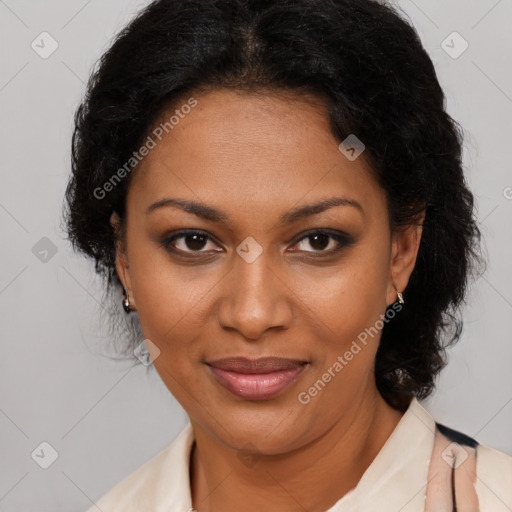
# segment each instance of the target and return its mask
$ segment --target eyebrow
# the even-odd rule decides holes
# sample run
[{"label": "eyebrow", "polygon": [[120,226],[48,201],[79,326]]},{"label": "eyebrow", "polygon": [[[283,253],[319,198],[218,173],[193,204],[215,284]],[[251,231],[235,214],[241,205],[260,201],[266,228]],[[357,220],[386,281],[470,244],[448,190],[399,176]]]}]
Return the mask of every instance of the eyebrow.
[{"label": "eyebrow", "polygon": [[[164,198],[150,205],[146,210],[146,215],[162,207],[175,207],[209,221],[218,222],[228,222],[229,216],[225,213],[211,206],[196,201],[173,198]],[[290,224],[311,216],[315,215],[334,207],[341,206],[347,206],[352,207],[360,211],[364,216],[364,211],[360,203],[352,199],[341,197],[331,197],[314,203],[305,205],[294,208],[283,214],[280,218],[280,223],[285,224]]]}]

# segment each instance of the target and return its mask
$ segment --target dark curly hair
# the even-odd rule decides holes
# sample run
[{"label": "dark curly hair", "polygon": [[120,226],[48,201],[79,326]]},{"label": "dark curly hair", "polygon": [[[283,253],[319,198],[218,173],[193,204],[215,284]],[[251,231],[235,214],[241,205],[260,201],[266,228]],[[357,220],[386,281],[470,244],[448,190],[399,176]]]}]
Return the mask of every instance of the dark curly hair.
[{"label": "dark curly hair", "polygon": [[342,142],[352,132],[366,144],[365,156],[378,183],[387,193],[390,224],[393,230],[420,222],[422,212],[425,216],[417,261],[404,294],[405,302],[402,312],[384,326],[375,364],[376,383],[381,394],[390,405],[404,411],[413,396],[425,399],[433,390],[436,376],[445,364],[445,348],[460,338],[462,322],[458,313],[463,304],[470,276],[480,262],[480,233],[474,217],[473,196],[465,181],[461,162],[462,128],[445,112],[445,99],[432,63],[412,25],[393,8],[375,0],[158,0],[148,5],[117,37],[90,77],[84,102],[77,108],[72,145],[72,174],[66,191],[64,216],[69,239],[75,248],[94,259],[97,272],[104,277],[108,288],[119,292],[120,283],[115,270],[116,235],[108,220],[114,210],[124,219],[126,194],[133,172],[99,200],[96,193],[131,156],[148,134],[158,116],[187,95],[221,87],[263,93],[313,94],[327,102],[332,133]]}]

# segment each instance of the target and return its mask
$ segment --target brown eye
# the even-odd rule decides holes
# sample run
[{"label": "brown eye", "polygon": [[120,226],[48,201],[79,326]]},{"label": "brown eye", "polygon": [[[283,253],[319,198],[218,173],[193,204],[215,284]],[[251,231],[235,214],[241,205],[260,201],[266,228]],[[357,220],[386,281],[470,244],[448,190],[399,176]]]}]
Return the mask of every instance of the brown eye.
[{"label": "brown eye", "polygon": [[324,233],[318,233],[320,234],[311,235],[307,237],[311,246],[312,247],[316,250],[323,251],[329,244],[329,242],[331,238],[330,236]]},{"label": "brown eye", "polygon": [[[216,250],[214,242],[208,234],[203,232],[189,231],[183,231],[163,240],[162,244],[167,250],[171,250],[175,252],[190,253],[204,253],[209,252],[212,250]],[[212,247],[208,248],[208,243],[211,243]]]},{"label": "brown eye", "polygon": [[299,240],[294,246],[297,249],[292,249],[292,251],[308,252],[313,253],[323,253],[328,254],[336,252],[340,250],[345,246],[353,244],[354,242],[353,238],[340,232],[333,232],[321,230],[317,230],[308,233]]},{"label": "brown eye", "polygon": [[182,237],[187,248],[193,251],[198,251],[204,248],[208,238],[203,235],[189,234]]}]

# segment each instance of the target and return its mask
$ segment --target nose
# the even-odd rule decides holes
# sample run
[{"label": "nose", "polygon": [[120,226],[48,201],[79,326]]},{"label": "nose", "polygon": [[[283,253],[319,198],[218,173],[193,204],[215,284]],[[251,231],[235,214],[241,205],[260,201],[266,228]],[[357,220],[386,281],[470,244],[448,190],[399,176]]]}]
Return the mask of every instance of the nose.
[{"label": "nose", "polygon": [[218,303],[217,313],[219,322],[224,329],[237,331],[245,338],[251,340],[257,340],[270,329],[288,329],[293,318],[292,301],[293,292],[287,287],[283,277],[268,261],[264,252],[254,261],[249,263],[237,255],[234,256],[233,268],[226,276],[222,283],[221,296]]}]

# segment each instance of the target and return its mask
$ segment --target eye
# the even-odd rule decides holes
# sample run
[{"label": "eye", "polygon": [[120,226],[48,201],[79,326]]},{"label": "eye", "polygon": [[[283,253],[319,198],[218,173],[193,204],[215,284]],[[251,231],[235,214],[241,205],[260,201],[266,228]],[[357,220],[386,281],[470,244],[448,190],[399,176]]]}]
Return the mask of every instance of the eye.
[{"label": "eye", "polygon": [[[299,251],[326,254],[334,253],[340,250],[344,247],[353,243],[353,240],[350,236],[340,232],[333,232],[326,230],[318,230],[314,231],[311,231],[304,236],[296,243],[294,247],[300,247],[297,249],[292,249],[292,252]],[[308,246],[312,248],[314,250],[308,250]]]},{"label": "eye", "polygon": [[[208,248],[208,243],[215,248],[216,244],[213,243],[211,236],[204,232],[200,231],[183,231],[164,239],[161,244],[168,250],[175,252],[190,253],[188,254],[199,253],[210,253],[212,250],[219,253],[219,249]],[[208,250],[202,250],[206,248]]]},{"label": "eye", "polygon": [[[354,241],[352,237],[342,232],[326,230],[312,230],[301,237],[292,247],[291,252],[304,252],[322,255],[326,255],[338,252],[344,247],[353,244]],[[215,252],[222,252],[223,249],[219,247],[208,233],[196,230],[188,230],[176,233],[163,239],[161,243],[166,250],[179,254],[186,255],[210,255]],[[313,249],[308,250],[308,246]]]}]

